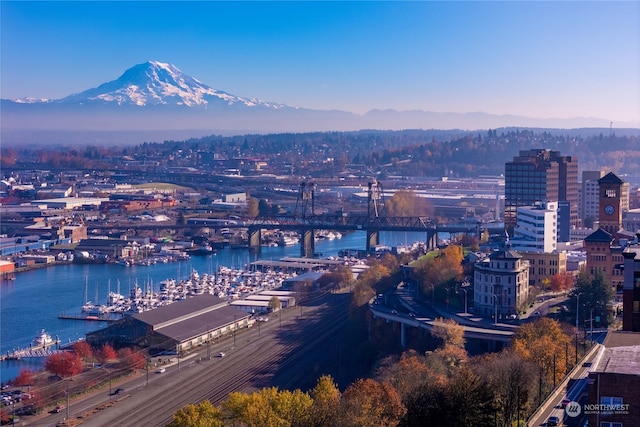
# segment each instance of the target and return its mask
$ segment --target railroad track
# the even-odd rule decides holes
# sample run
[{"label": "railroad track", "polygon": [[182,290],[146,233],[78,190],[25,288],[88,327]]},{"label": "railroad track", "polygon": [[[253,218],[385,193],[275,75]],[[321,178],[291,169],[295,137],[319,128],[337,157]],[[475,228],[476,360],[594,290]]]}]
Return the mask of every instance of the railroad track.
[{"label": "railroad track", "polygon": [[208,400],[217,405],[224,401],[232,391],[250,392],[279,383],[285,388],[299,388],[298,384],[310,382],[308,364],[321,354],[319,348],[332,348],[332,339],[347,322],[348,296],[326,295],[324,303],[315,307],[306,307],[304,317],[297,316],[296,308],[289,311],[280,325],[278,320],[272,320],[269,325],[263,323],[260,335],[254,329],[236,336],[237,345],[229,350],[230,342],[226,341],[216,347],[216,355],[219,347],[224,349],[226,357],[199,357],[182,363],[179,371],[169,370],[161,377],[156,376],[148,386],[143,385],[131,392],[131,396],[83,421],[82,426],[166,426],[172,419],[173,413],[185,406]]}]

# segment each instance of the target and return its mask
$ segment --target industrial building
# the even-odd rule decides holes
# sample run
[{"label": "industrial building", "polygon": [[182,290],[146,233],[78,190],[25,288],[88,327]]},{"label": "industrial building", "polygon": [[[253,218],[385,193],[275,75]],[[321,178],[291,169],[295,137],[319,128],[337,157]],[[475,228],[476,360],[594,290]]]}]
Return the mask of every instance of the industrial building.
[{"label": "industrial building", "polygon": [[224,300],[209,294],[196,296],[148,311],[136,314],[118,321],[106,328],[87,334],[86,341],[95,346],[108,343],[116,347],[135,346],[147,348],[153,353],[166,352],[172,352],[181,353],[195,348],[210,341],[232,333],[241,328],[247,328],[253,324],[249,313],[240,310],[230,305]]}]

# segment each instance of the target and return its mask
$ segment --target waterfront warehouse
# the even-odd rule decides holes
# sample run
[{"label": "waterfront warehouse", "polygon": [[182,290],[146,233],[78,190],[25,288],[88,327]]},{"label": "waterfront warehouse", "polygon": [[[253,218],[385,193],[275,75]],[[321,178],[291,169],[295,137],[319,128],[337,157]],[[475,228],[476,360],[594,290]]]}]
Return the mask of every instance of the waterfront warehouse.
[{"label": "waterfront warehouse", "polygon": [[251,323],[249,314],[229,305],[226,301],[212,295],[205,294],[196,296],[122,319],[106,328],[87,334],[87,342],[94,346],[98,346],[108,343],[116,347],[137,346],[149,349],[150,353],[169,352],[185,352],[211,340],[233,332],[238,329],[248,327]]}]

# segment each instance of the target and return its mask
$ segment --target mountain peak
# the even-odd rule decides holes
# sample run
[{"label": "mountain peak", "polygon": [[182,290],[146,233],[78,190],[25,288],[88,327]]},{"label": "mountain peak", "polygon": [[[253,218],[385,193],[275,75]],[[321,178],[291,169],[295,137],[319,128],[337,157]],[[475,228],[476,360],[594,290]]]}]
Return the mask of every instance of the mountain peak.
[{"label": "mountain peak", "polygon": [[157,105],[197,107],[206,108],[212,104],[241,105],[248,107],[261,106],[276,109],[285,107],[284,105],[268,103],[254,99],[248,99],[232,95],[212,88],[192,77],[185,74],[173,64],[151,60],[128,68],[118,79],[103,84],[95,88],[60,99],[58,103],[92,104],[96,103],[109,104],[142,106]]}]

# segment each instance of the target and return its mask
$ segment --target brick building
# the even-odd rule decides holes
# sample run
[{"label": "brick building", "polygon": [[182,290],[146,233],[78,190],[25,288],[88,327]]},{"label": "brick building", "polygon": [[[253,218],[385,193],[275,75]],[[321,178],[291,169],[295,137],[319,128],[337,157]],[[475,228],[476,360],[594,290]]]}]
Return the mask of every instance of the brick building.
[{"label": "brick building", "polygon": [[623,181],[611,172],[598,180],[599,190],[599,228],[584,239],[584,246],[587,257],[587,270],[592,276],[597,271],[601,271],[616,291],[621,291],[624,281],[622,266],[624,262],[623,254],[624,246],[628,240],[630,234],[622,230],[622,187]]},{"label": "brick building", "polygon": [[589,426],[613,427],[640,426],[640,405],[638,401],[638,393],[640,389],[640,334],[624,332],[611,332],[604,343],[605,348],[603,354],[594,370],[589,373],[588,382],[588,403],[582,406],[582,411],[588,415],[588,422]]},{"label": "brick building", "polygon": [[624,269],[623,302],[623,330],[626,331],[640,332],[640,247],[637,246],[632,248],[627,248],[623,254],[624,258]]}]

